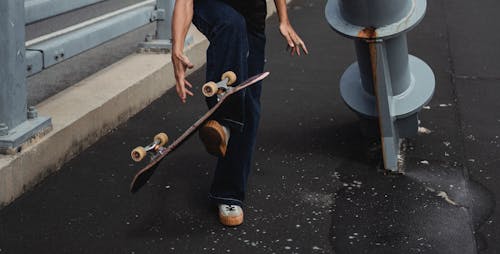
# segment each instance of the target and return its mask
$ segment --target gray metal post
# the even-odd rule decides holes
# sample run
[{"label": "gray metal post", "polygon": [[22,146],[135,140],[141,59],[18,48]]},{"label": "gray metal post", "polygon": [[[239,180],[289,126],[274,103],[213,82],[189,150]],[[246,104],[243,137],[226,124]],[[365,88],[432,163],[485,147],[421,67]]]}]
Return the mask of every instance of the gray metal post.
[{"label": "gray metal post", "polygon": [[27,102],[25,52],[25,42],[24,1],[12,0],[4,0],[0,2],[0,110],[0,152],[13,151],[19,146],[42,130],[50,128],[51,124],[49,118],[38,117],[35,109],[32,106],[28,111]]},{"label": "gray metal post", "polygon": [[163,10],[164,15],[163,13],[164,18],[157,21],[156,38],[158,40],[166,40],[170,42],[172,38],[171,27],[171,21],[172,19],[175,2],[174,0],[158,0],[157,3],[157,7],[159,10]]},{"label": "gray metal post", "polygon": [[151,36],[146,37],[146,41],[139,44],[139,47],[144,51],[167,52],[171,49],[172,45],[171,41],[172,37],[171,28],[171,22],[175,0],[157,0],[156,8],[151,17],[151,22],[156,21],[157,25],[155,35],[153,39]]},{"label": "gray metal post", "polygon": [[409,137],[417,134],[418,126],[418,113],[424,105],[430,101],[434,92],[435,84],[435,79],[432,71],[426,63],[416,57],[408,55],[406,33],[420,22],[426,12],[426,0],[329,0],[326,7],[325,14],[330,26],[337,32],[347,37],[355,40],[355,48],[358,61],[350,66],[343,75],[340,82],[341,96],[349,107],[354,111],[359,114],[365,127],[365,133],[370,133],[369,129],[378,129],[381,140],[385,170],[398,171],[398,159],[400,143],[400,138]]},{"label": "gray metal post", "polygon": [[[154,38],[147,36],[145,42],[140,43],[139,46],[142,51],[165,52],[171,50],[172,45],[171,38],[172,40],[171,24],[175,2],[175,0],[157,0],[156,10],[152,13],[151,22],[156,21],[157,25],[155,34]],[[191,35],[186,38],[186,45],[190,45],[193,39]]]}]

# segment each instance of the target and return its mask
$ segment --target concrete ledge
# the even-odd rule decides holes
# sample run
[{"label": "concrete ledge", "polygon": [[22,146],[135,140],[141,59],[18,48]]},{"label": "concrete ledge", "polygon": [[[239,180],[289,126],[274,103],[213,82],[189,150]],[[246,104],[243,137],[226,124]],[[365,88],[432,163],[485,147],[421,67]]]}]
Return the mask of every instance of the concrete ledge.
[{"label": "concrete ledge", "polygon": [[[0,207],[3,207],[58,169],[66,162],[99,139],[113,128],[125,121],[148,105],[175,85],[170,54],[134,54],[122,60],[52,97],[37,106],[40,115],[52,117],[53,130],[44,137],[34,144],[23,149],[21,153],[11,156],[0,156]],[[204,36],[196,30],[192,28],[193,44],[186,48],[186,53],[195,66],[200,67],[205,63],[205,53],[208,43]]]},{"label": "concrete ledge", "polygon": [[[91,145],[118,125],[124,122],[158,98],[175,85],[170,54],[134,54],[116,63],[37,105],[40,116],[51,116],[53,124],[53,130],[41,139],[24,148],[21,152],[15,155],[0,155],[0,208],[4,207],[52,173],[56,171],[66,162]],[[186,48],[186,53],[197,69],[205,63],[205,51],[208,46],[208,42],[204,36],[193,27],[190,32],[193,37],[193,43]],[[275,12],[274,4],[268,0],[268,17]]]}]

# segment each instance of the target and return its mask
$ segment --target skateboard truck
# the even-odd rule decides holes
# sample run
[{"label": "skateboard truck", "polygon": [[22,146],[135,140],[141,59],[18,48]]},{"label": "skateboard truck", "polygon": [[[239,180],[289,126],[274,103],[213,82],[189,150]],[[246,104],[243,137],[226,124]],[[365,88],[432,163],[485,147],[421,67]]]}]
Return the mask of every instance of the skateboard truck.
[{"label": "skateboard truck", "polygon": [[216,83],[212,81],[208,82],[207,83],[203,85],[202,90],[203,95],[207,97],[211,97],[217,94],[218,96],[218,101],[222,95],[232,89],[230,86],[236,82],[237,78],[235,73],[231,71],[226,71],[228,72],[223,73],[221,77],[221,81],[220,81]]},{"label": "skateboard truck", "polygon": [[[158,133],[154,138],[152,143],[148,145],[145,147],[139,146],[132,150],[131,154],[131,158],[136,162],[140,162],[144,159],[148,152],[152,151],[156,152],[164,148],[164,146],[168,141],[168,136],[164,133]],[[151,153],[153,157],[156,154],[152,153]]]}]

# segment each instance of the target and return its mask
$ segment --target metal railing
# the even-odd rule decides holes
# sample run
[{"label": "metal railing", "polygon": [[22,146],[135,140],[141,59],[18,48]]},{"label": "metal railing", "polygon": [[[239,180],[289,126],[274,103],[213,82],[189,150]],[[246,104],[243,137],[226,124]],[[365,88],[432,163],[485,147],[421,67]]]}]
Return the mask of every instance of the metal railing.
[{"label": "metal railing", "polygon": [[106,0],[81,0],[77,1],[59,0],[25,0],[25,24],[31,24],[44,19],[48,18],[71,11],[80,8],[85,7],[97,3],[105,1]]},{"label": "metal railing", "polygon": [[147,0],[115,11],[25,42],[25,26],[41,20],[101,2],[106,0],[28,0],[24,1],[12,0],[1,0],[0,5],[0,153],[13,153],[24,143],[33,137],[51,129],[51,118],[38,116],[35,108],[27,106],[27,93],[26,78],[63,61],[150,23],[156,22],[157,26],[154,40],[140,44],[141,47],[168,51],[171,46],[171,39],[170,22],[173,8],[174,0]]}]

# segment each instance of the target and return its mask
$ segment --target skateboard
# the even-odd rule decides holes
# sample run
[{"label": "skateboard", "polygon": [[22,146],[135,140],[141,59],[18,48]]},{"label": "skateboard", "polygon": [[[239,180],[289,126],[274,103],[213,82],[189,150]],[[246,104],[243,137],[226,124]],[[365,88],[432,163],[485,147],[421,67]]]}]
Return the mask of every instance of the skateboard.
[{"label": "skateboard", "polygon": [[235,72],[229,71],[223,74],[220,82],[208,82],[202,86],[202,92],[204,96],[209,97],[216,95],[218,102],[172,143],[169,146],[165,147],[168,141],[168,136],[164,133],[160,133],[155,136],[152,143],[144,147],[142,146],[137,147],[131,151],[131,158],[136,162],[141,162],[148,154],[150,158],[148,164],[146,165],[135,174],[130,186],[130,191],[133,193],[137,192],[140,188],[146,184],[158,167],[160,163],[165,157],[176,149],[204,124],[209,118],[224,102],[228,97],[252,85],[265,78],[269,75],[269,72],[265,72],[254,76],[248,79],[237,86],[232,86],[236,80]]}]

